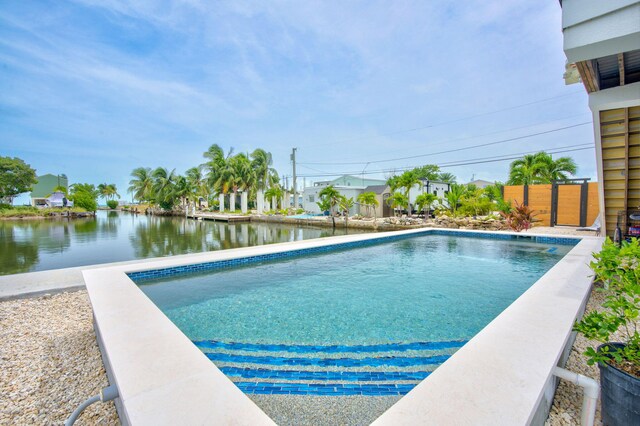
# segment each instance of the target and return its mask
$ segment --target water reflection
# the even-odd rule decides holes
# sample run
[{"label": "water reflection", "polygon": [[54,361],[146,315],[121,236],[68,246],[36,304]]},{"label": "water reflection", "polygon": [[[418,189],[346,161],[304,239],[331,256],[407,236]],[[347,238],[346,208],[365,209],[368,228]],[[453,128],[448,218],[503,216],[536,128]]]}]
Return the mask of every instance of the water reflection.
[{"label": "water reflection", "polygon": [[343,229],[316,228],[260,223],[247,223],[229,224],[221,222],[198,221],[175,217],[157,217],[110,211],[99,211],[96,218],[78,219],[0,221],[0,275],[128,260],[139,258],[157,257],[301,240],[344,234]]}]

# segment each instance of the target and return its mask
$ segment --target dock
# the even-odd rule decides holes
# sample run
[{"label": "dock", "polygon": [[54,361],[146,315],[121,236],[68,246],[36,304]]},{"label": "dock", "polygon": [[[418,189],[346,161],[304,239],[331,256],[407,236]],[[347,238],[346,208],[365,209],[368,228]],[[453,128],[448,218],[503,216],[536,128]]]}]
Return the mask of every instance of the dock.
[{"label": "dock", "polygon": [[200,212],[193,214],[188,214],[187,217],[199,220],[204,220],[221,221],[230,223],[247,222],[251,221],[251,216],[245,215],[237,215],[217,213],[205,213]]}]

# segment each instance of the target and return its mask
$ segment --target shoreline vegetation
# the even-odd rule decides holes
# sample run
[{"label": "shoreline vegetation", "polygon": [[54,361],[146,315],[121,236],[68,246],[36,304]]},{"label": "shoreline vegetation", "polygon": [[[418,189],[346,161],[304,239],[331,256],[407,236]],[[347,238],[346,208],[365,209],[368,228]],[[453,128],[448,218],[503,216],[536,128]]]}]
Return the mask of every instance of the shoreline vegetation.
[{"label": "shoreline vegetation", "polygon": [[28,206],[13,206],[6,208],[0,206],[0,220],[36,220],[62,218],[74,218],[91,217],[95,216],[95,212],[89,211],[80,207],[56,208],[54,207],[46,209]]}]

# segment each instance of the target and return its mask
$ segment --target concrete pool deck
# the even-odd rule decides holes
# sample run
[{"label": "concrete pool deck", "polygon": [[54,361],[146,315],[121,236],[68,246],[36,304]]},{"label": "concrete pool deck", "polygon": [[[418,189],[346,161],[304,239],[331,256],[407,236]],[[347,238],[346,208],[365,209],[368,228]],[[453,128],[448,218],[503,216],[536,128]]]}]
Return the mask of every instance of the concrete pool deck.
[{"label": "concrete pool deck", "polygon": [[[603,238],[585,237],[576,247],[508,308],[442,366],[378,419],[375,424],[411,424],[418,423],[445,424],[523,424],[544,422],[552,399],[555,380],[550,374],[553,367],[562,361],[567,345],[572,346],[572,322],[582,311],[591,289],[591,280],[588,265],[592,252],[599,251]],[[111,382],[117,384],[121,397],[118,405],[123,423],[148,424],[168,424],[174,421],[204,423],[226,423],[232,419],[237,424],[272,424],[271,420],[197,349],[136,286],[124,273],[221,260],[377,238],[388,236],[426,233],[429,228],[380,234],[363,234],[182,256],[84,271],[84,275],[95,316],[98,339],[101,344]],[[460,234],[486,232],[458,230]],[[558,235],[540,235],[554,238]]]}]

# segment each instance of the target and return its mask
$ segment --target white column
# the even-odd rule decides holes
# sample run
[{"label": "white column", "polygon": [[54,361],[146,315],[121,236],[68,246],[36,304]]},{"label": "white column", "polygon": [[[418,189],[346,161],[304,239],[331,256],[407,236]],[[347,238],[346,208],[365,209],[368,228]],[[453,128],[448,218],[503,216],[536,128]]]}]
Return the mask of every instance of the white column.
[{"label": "white column", "polygon": [[285,192],[283,198],[283,205],[285,209],[288,209],[290,206],[290,194],[287,192]]},{"label": "white column", "polygon": [[236,207],[236,194],[232,192],[230,195],[230,204],[229,209],[230,211],[234,211]]},{"label": "white column", "polygon": [[258,214],[262,214],[264,211],[264,194],[262,190],[258,190],[257,193],[256,198],[257,210]]},{"label": "white column", "polygon": [[267,211],[271,210],[270,204],[268,200],[266,198],[264,201],[264,210]]},{"label": "white column", "polygon": [[272,207],[275,211],[277,208],[277,199],[276,197],[272,197],[271,201],[272,205]]},{"label": "white column", "polygon": [[244,191],[241,194],[241,210],[243,214],[247,213],[248,209],[248,192]]},{"label": "white column", "polygon": [[225,196],[222,192],[219,196],[219,210],[220,212],[224,212],[225,206]]}]

